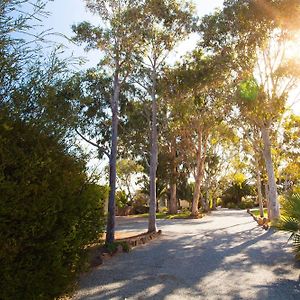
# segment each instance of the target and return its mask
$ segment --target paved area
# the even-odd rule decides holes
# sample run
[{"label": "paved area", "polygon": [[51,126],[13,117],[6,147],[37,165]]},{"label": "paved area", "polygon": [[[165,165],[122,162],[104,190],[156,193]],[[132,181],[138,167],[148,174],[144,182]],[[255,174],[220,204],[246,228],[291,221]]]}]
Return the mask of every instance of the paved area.
[{"label": "paved area", "polygon": [[[158,226],[163,232],[161,238],[139,247],[128,253],[123,253],[113,258],[81,279],[80,289],[73,299],[94,299],[198,299],[268,299],[277,300],[300,299],[299,268],[295,263],[291,248],[286,244],[288,235],[271,230],[265,231],[258,227],[251,217],[244,211],[222,210],[214,213],[200,220],[158,220]],[[147,228],[147,220],[137,219],[119,218],[117,229],[123,231],[139,231]]]}]

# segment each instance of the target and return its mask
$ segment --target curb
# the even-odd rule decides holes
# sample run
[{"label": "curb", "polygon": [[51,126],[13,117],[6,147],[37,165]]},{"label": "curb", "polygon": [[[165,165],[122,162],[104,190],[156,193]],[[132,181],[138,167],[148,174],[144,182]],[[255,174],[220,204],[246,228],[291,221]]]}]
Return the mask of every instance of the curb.
[{"label": "curb", "polygon": [[247,213],[250,214],[260,227],[261,226],[263,229],[268,230],[270,228],[269,224],[268,224],[270,220],[267,218],[256,217],[253,213],[251,213],[250,209],[247,209]]}]

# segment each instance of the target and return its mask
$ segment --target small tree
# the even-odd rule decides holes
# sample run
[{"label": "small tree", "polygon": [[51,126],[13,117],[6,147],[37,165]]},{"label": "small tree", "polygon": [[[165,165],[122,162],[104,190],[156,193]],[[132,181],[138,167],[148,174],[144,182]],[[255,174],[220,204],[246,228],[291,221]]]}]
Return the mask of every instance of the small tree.
[{"label": "small tree", "polygon": [[156,175],[158,160],[158,131],[157,112],[158,80],[160,76],[167,58],[171,50],[173,50],[176,44],[181,40],[192,30],[193,20],[192,14],[194,9],[190,3],[185,1],[179,1],[152,0],[145,1],[142,10],[142,16],[144,37],[141,54],[142,62],[142,72],[144,81],[139,83],[148,93],[152,103],[151,133],[150,168],[150,203],[148,231],[153,232],[157,230],[156,223]]},{"label": "small tree", "polygon": [[137,42],[139,35],[139,25],[136,19],[138,13],[139,1],[133,0],[128,1],[124,0],[112,0],[108,1],[94,0],[86,0],[87,7],[94,13],[99,16],[103,25],[98,27],[93,26],[86,21],[76,26],[73,26],[73,30],[76,34],[74,40],[83,43],[87,43],[86,50],[93,49],[99,49],[105,57],[101,60],[101,64],[111,75],[111,93],[110,98],[111,120],[111,134],[110,153],[109,157],[110,173],[109,180],[110,192],[108,210],[107,232],[106,241],[107,244],[114,242],[115,224],[115,206],[116,178],[117,174],[116,170],[119,114],[119,103],[122,86],[126,81],[128,76],[132,69],[133,55],[138,44]]}]

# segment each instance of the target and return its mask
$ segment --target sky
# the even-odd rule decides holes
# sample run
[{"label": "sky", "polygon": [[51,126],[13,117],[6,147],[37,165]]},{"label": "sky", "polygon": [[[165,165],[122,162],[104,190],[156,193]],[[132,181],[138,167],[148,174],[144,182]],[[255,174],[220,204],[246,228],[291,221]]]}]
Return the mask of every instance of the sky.
[{"label": "sky", "polygon": [[[44,27],[53,31],[64,35],[70,38],[74,35],[72,32],[71,27],[73,24],[77,24],[83,21],[88,21],[95,25],[99,24],[99,17],[92,15],[85,7],[84,0],[55,0],[48,3],[46,10],[51,14],[43,23]],[[91,51],[87,53],[84,51],[82,46],[77,46],[69,42],[65,39],[56,38],[53,39],[67,46],[66,53],[67,56],[73,53],[74,56],[86,57],[88,60],[82,68],[87,68],[95,66],[98,62],[100,53],[97,51]],[[194,3],[196,4],[198,16],[201,17],[212,12],[216,9],[222,7],[223,0],[195,0]],[[194,49],[197,42],[197,36],[192,36],[190,39],[183,42],[176,48],[176,53],[172,54],[169,60],[169,63],[173,63],[188,51]],[[92,159],[89,163],[89,165],[92,169],[96,167],[101,172],[105,164],[97,159]],[[88,149],[90,145],[85,145]]]},{"label": "sky", "polygon": [[[86,9],[84,0],[53,0],[48,3],[46,9],[51,14],[43,23],[44,27],[50,29],[54,32],[60,33],[70,38],[73,34],[71,28],[72,24],[77,24],[83,21],[88,21],[95,25],[100,23],[99,17],[93,15]],[[84,51],[82,46],[77,46],[69,42],[65,39],[53,38],[57,41],[61,42],[67,46],[66,53],[67,56],[73,53],[76,57],[80,56],[88,59],[87,63],[82,68],[87,68],[95,66],[98,62],[101,54],[97,51],[91,51],[87,53]],[[222,7],[223,0],[194,0],[197,10],[198,16],[201,17],[214,11],[214,10]],[[173,53],[169,59],[169,63],[172,64],[188,51],[194,49],[198,39],[196,35],[183,42],[175,49],[177,53]],[[293,106],[293,111],[300,115],[300,103],[297,101]],[[90,162],[89,165],[95,167],[102,163],[95,159]]]},{"label": "sky", "polygon": [[[50,29],[51,28],[53,32],[61,33],[68,37],[72,37],[73,35],[71,28],[72,24],[77,24],[83,21],[88,21],[96,25],[99,24],[99,17],[92,14],[85,8],[84,0],[55,0],[48,3],[46,9],[51,15],[43,22],[45,27]],[[85,68],[91,67],[96,65],[99,59],[99,52],[95,51],[92,51],[88,53],[84,52],[83,47],[76,46],[63,39],[57,39],[69,48],[66,51],[68,55],[72,53],[76,56],[87,57],[89,61],[85,64]],[[198,14],[200,17],[210,13],[216,9],[222,7],[223,0],[196,0],[192,1],[196,4]],[[196,44],[197,38],[192,38],[184,42],[177,48],[177,54],[173,54],[171,61],[179,58],[189,50],[192,50]]]}]

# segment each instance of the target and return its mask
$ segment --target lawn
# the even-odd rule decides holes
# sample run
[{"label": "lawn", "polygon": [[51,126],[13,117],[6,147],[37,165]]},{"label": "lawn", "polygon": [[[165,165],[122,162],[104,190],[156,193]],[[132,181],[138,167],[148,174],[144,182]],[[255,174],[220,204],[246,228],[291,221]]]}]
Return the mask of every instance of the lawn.
[{"label": "lawn", "polygon": [[[162,212],[156,213],[156,218],[159,219],[186,219],[190,217],[191,212],[189,211],[185,211],[175,214],[169,214],[165,212]],[[144,214],[133,215],[132,217],[143,218],[148,218],[150,214],[146,213]]]},{"label": "lawn", "polygon": [[[259,209],[254,209],[250,210],[252,214],[256,216],[257,217],[259,217],[260,216]],[[264,208],[264,215],[266,218],[267,214],[267,208]]]}]

